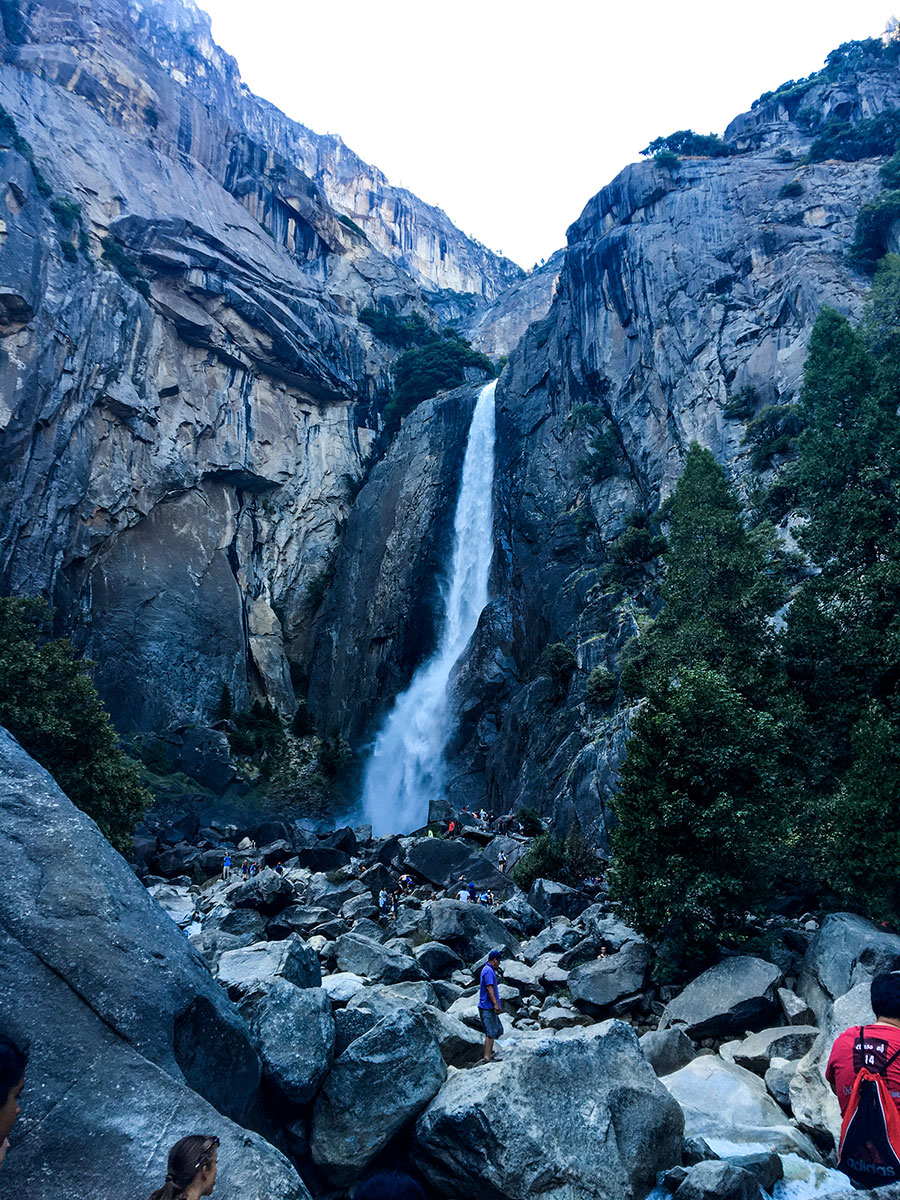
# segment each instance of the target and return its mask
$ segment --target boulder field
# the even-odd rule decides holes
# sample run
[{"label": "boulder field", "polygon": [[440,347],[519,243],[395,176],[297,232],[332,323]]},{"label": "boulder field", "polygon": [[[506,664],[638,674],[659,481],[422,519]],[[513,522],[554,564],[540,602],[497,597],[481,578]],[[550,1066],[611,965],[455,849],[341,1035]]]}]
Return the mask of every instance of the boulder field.
[{"label": "boulder field", "polygon": [[[753,953],[726,956],[679,988],[653,983],[653,948],[621,920],[602,884],[568,889],[538,879],[527,896],[493,866],[491,829],[465,826],[459,840],[414,836],[375,840],[367,828],[320,832],[269,820],[247,831],[188,818],[139,835],[137,863],[128,865],[10,736],[0,731],[0,856],[15,868],[0,874],[0,1009],[4,1026],[31,1045],[27,1090],[2,1180],[20,1200],[144,1196],[162,1181],[167,1146],[189,1131],[210,1131],[222,1139],[219,1194],[253,1200],[351,1197],[359,1181],[383,1166],[399,1166],[420,1180],[428,1196],[500,1200],[644,1200],[645,1196],[755,1200],[787,1174],[824,1197],[848,1191],[831,1171],[838,1108],[822,1077],[831,1039],[846,1024],[871,1018],[867,986],[875,972],[900,966],[900,938],[849,914],[769,922]],[[484,1066],[477,1011],[479,971],[489,950],[501,948],[502,1058]],[[492,907],[457,900],[459,866],[467,876],[495,882]],[[210,872],[229,854],[261,864],[253,878]],[[396,890],[401,874],[413,879],[393,914],[379,912],[379,892]],[[525,850],[529,840],[514,833],[503,838]]]}]

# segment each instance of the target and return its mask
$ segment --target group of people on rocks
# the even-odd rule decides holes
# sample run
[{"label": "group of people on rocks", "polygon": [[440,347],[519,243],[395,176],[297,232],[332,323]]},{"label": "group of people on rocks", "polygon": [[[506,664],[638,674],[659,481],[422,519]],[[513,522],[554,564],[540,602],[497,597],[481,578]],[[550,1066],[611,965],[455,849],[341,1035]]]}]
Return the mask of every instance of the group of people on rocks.
[{"label": "group of people on rocks", "polygon": [[512,813],[502,815],[497,817],[483,809],[469,811],[468,807],[463,807],[459,818],[451,817],[448,823],[447,831],[449,836],[453,837],[462,833],[466,825],[473,825],[477,828],[504,836],[512,832],[522,835],[524,831],[521,823],[516,821]]}]

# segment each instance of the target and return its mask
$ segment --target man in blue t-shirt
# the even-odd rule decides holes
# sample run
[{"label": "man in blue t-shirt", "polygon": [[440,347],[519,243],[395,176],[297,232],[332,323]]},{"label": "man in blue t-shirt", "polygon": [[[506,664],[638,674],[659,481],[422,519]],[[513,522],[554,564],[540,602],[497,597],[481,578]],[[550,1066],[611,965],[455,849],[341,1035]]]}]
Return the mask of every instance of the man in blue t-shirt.
[{"label": "man in blue t-shirt", "polygon": [[479,1016],[485,1035],[483,1055],[483,1062],[487,1063],[500,1057],[493,1052],[494,1040],[503,1036],[503,1027],[500,1018],[501,1007],[499,1002],[497,970],[499,966],[502,952],[498,949],[489,951],[487,963],[482,969],[480,979]]}]

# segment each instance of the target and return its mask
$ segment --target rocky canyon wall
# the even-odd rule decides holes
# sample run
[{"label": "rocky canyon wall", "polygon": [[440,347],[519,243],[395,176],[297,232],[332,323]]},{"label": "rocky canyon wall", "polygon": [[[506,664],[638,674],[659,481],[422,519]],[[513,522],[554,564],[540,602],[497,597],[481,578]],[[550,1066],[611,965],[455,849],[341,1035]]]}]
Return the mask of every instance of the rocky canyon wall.
[{"label": "rocky canyon wall", "polygon": [[[517,273],[409,195],[392,250],[386,216],[371,239],[328,198],[378,175],[340,146],[303,130],[247,91],[232,60],[213,44],[206,15],[179,1],[22,3],[4,4],[0,50],[0,414],[0,587],[7,593],[48,595],[56,606],[59,623],[97,663],[96,681],[122,732],[131,733],[208,720],[225,682],[238,705],[262,694],[288,715],[295,704],[288,662],[303,660],[322,573],[328,570],[375,432],[377,409],[388,393],[391,350],[355,319],[364,306],[434,317],[421,286],[470,288],[481,303]],[[429,241],[445,251],[430,260]]]}]

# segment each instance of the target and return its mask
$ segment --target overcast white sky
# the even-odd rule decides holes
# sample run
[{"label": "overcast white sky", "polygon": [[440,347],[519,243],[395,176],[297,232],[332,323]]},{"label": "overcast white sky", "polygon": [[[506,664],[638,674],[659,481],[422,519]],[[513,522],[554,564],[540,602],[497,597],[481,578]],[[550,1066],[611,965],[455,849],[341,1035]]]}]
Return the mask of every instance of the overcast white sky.
[{"label": "overcast white sky", "polygon": [[364,159],[380,167],[389,179],[441,207],[465,232],[527,267],[565,243],[565,231],[591,197],[655,136],[683,128],[719,133],[763,91],[819,68],[828,52],[844,41],[879,34],[900,0],[682,0],[682,4],[658,0],[460,0],[439,4],[431,0],[331,0],[198,0],[211,15],[215,40],[237,59],[248,86],[315,131],[336,133]]}]

